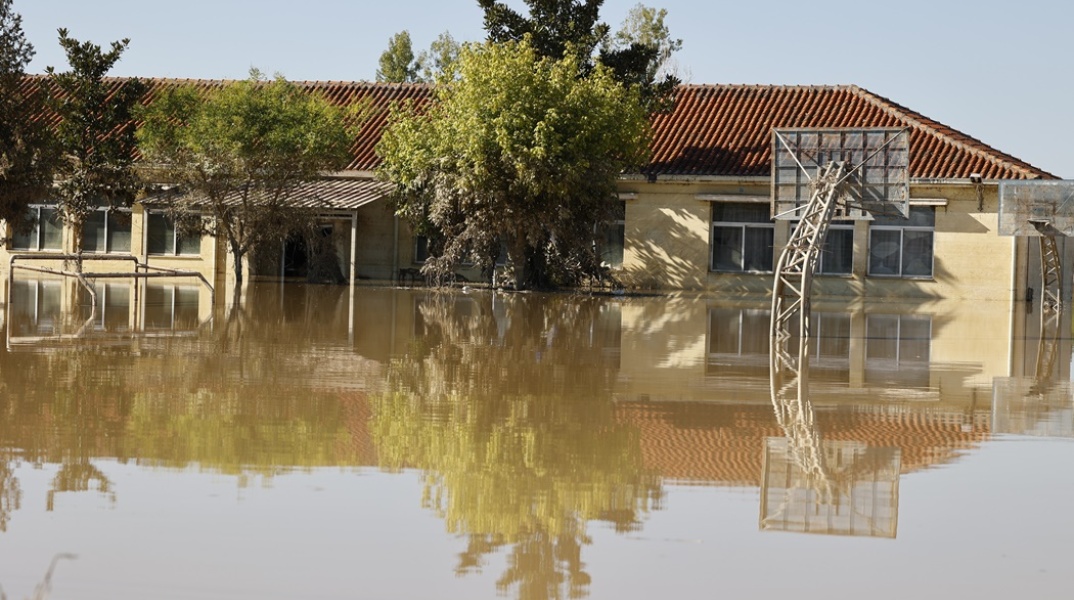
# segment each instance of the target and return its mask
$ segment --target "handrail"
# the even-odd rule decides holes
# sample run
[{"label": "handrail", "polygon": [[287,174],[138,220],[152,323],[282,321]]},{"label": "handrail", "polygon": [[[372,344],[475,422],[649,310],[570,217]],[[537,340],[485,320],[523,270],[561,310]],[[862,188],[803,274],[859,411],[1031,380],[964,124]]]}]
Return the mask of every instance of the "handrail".
[{"label": "handrail", "polygon": [[[215,306],[215,290],[203,274],[197,271],[187,271],[156,266],[141,262],[135,255],[84,255],[61,253],[20,253],[11,255],[9,259],[9,288],[15,269],[21,269],[25,270],[78,278],[89,290],[95,301],[95,294],[84,279],[113,278],[132,277],[136,278],[177,277],[197,277],[206,287],[210,293],[210,305]],[[84,273],[15,264],[19,259],[32,260],[58,260],[121,261],[134,263],[134,273]],[[148,272],[140,272],[139,269],[143,269]],[[147,271],[157,271],[152,273]]]}]

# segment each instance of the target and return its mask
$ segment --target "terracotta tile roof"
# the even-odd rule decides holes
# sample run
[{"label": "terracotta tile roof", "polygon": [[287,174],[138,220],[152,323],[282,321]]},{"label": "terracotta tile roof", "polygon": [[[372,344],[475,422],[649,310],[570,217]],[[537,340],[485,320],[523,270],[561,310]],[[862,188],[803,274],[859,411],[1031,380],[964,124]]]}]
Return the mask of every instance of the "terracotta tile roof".
[{"label": "terracotta tile roof", "polygon": [[857,86],[685,85],[678,89],[672,112],[655,116],[651,163],[645,172],[658,175],[770,176],[771,132],[773,128],[910,128],[911,177],[933,179],[964,179],[977,172],[985,179],[1014,179],[1055,178],[1055,176],[989,146],[978,140]]},{"label": "terracotta tile roof", "polygon": [[[685,85],[678,88],[674,110],[654,116],[651,164],[643,170],[646,174],[698,176],[770,176],[772,128],[808,127],[835,128],[909,127],[911,131],[911,177],[933,179],[965,179],[975,172],[987,179],[1051,179],[1055,176],[949,127],[856,86]],[[371,171],[379,164],[375,152],[392,103],[410,101],[422,105],[431,99],[431,88],[422,84],[394,84],[335,81],[296,82],[306,90],[319,92],[341,107],[367,101],[372,112],[351,147],[353,158],[346,170]],[[227,84],[222,80],[146,79],[149,89],[143,102],[150,102],[163,88],[184,84],[207,90]],[[26,86],[39,86],[43,76],[27,76]],[[124,77],[110,79],[117,88],[127,81]]]},{"label": "terracotta tile roof", "polygon": [[[770,407],[763,405],[734,405],[662,402],[617,404],[615,411],[617,421],[639,428],[644,465],[668,479],[689,483],[758,487],[762,484],[764,447],[767,438],[784,436]],[[991,432],[986,419],[976,419],[971,428],[949,415],[916,411],[904,413],[879,413],[839,410],[816,412],[817,428],[823,440],[862,442],[871,447],[895,447],[901,451],[901,473],[908,473],[951,461],[967,450],[990,438]]]}]

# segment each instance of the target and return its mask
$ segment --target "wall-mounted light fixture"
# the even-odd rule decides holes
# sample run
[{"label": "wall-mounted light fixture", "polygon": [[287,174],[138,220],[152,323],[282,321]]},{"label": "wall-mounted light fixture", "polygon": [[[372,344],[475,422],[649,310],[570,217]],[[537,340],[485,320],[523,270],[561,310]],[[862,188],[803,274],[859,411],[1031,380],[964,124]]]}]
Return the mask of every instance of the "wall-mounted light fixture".
[{"label": "wall-mounted light fixture", "polygon": [[978,212],[983,212],[984,205],[983,194],[983,179],[981,173],[971,173],[969,177],[970,181],[974,186],[978,204]]}]

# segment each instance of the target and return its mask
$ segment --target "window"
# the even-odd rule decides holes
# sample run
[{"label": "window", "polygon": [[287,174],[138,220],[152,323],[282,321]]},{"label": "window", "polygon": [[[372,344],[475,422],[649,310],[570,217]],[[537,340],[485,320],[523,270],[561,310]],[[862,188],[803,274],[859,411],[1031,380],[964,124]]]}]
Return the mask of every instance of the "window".
[{"label": "window", "polygon": [[184,237],[180,236],[172,220],[163,213],[150,211],[147,215],[147,253],[153,255],[200,255],[200,236],[190,236]]},{"label": "window", "polygon": [[53,207],[30,207],[32,225],[30,230],[23,232],[16,232],[12,238],[12,249],[36,251],[49,250],[62,250],[63,227]]},{"label": "window", "polygon": [[872,384],[906,387],[928,387],[931,337],[931,317],[926,315],[889,315],[873,314],[866,317],[866,333],[865,382]]},{"label": "window", "polygon": [[853,224],[831,223],[819,260],[819,273],[830,275],[848,275],[852,274],[854,249],[853,248],[854,228]]},{"label": "window", "polygon": [[119,212],[102,209],[92,212],[87,218],[83,225],[82,246],[84,251],[99,253],[129,253],[131,248],[131,221],[129,212]]},{"label": "window", "polygon": [[[95,331],[122,332],[129,331],[131,323],[131,299],[132,291],[131,284],[109,283],[102,283],[98,281],[93,284],[97,295],[97,305],[94,324]],[[88,318],[90,314],[91,301],[88,294],[84,290],[80,290],[81,297],[80,302],[83,313],[83,317]]]},{"label": "window", "polygon": [[[832,222],[829,227],[824,246],[819,255],[818,273],[826,275],[851,275],[853,266],[853,249],[854,227],[853,223],[839,222]],[[793,221],[792,230],[797,227],[798,221]]]},{"label": "window", "polygon": [[761,203],[725,203],[713,203],[712,247],[712,270],[734,272],[771,272],[773,268],[773,256],[774,224],[770,218],[768,205]]},{"label": "window", "polygon": [[870,227],[869,250],[869,274],[875,276],[910,277],[927,278],[933,275],[933,246],[935,222],[935,207],[914,207],[910,208],[909,218],[878,216]]},{"label": "window", "polygon": [[622,267],[624,253],[625,231],[625,202],[619,200],[617,212],[613,219],[599,228],[598,235],[601,262],[612,268]]},{"label": "window", "polygon": [[427,261],[430,257],[429,238],[423,235],[419,235],[415,237],[414,262],[416,264],[421,264]]},{"label": "window", "polygon": [[145,288],[144,305],[144,321],[146,329],[194,330],[199,324],[199,288],[182,286],[158,286],[150,285]]},{"label": "window", "polygon": [[57,333],[62,322],[62,285],[60,281],[50,280],[14,280],[10,292],[10,303],[7,309],[13,331],[18,335],[48,335]]}]

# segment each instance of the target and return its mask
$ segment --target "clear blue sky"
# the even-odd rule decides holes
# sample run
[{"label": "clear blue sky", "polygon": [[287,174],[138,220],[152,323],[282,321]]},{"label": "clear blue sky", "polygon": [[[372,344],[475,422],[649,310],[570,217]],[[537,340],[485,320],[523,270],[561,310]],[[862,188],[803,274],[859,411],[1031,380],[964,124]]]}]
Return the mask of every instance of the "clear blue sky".
[{"label": "clear blue sky", "polygon": [[[1074,31],[1074,1],[1044,0],[901,0],[897,2],[831,0],[816,3],[802,0],[646,0],[646,5],[666,8],[671,32],[685,42],[678,59],[690,83],[819,84],[857,84],[1057,175],[1074,178],[1074,52],[1069,41]],[[132,45],[112,74],[165,77],[243,78],[251,66],[299,80],[372,80],[379,56],[392,34],[407,28],[418,51],[447,29],[459,42],[483,39],[481,12],[474,0],[14,0],[14,9],[23,15],[25,33],[38,51],[30,71],[41,72],[48,65],[67,68],[55,38],[57,27],[67,27],[75,38],[103,44],[129,36]],[[615,28],[637,0],[605,0],[602,17]],[[510,0],[512,6],[525,7],[521,0]]]}]

